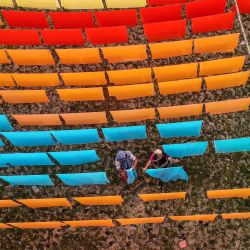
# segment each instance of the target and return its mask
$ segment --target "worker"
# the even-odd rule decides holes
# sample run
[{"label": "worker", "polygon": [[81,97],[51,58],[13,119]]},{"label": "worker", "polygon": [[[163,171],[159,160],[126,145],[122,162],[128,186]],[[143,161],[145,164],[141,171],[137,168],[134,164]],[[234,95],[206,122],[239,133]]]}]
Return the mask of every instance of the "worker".
[{"label": "worker", "polygon": [[156,149],[150,157],[150,158],[146,165],[143,169],[143,171],[145,171],[152,165],[153,168],[164,168],[169,167],[174,163],[178,163],[179,161],[178,159],[174,159],[172,158],[161,150],[162,149]]},{"label": "worker", "polygon": [[123,151],[121,150],[117,152],[115,159],[115,165],[117,170],[120,177],[121,178],[127,182],[128,182],[128,176],[127,171],[131,169],[134,169],[135,171],[137,164],[137,160],[135,156],[129,151]]}]

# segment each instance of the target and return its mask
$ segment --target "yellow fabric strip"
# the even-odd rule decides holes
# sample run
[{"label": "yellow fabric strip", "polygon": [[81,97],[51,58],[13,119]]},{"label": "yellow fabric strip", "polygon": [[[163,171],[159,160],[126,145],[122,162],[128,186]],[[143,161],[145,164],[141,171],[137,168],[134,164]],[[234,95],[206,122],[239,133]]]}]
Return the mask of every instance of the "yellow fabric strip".
[{"label": "yellow fabric strip", "polygon": [[66,9],[100,9],[104,8],[102,1],[103,0],[61,0],[61,5]]},{"label": "yellow fabric strip", "polygon": [[28,0],[16,0],[18,7],[28,8],[45,9],[55,9],[60,8],[60,6],[57,0],[34,0],[36,1]]},{"label": "yellow fabric strip", "polygon": [[145,7],[147,4],[146,0],[105,0],[106,2],[107,7],[110,8],[134,8]]},{"label": "yellow fabric strip", "polygon": [[0,0],[0,6],[5,7],[13,7],[13,3],[12,0]]}]

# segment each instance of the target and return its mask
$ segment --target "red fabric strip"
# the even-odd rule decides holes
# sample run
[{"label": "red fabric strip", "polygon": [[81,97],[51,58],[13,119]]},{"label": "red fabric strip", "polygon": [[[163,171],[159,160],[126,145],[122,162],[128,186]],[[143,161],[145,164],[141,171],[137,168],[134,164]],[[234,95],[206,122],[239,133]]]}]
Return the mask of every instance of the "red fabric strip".
[{"label": "red fabric strip", "polygon": [[4,29],[0,29],[0,44],[3,45],[40,45],[41,43],[37,30],[26,30]]},{"label": "red fabric strip", "polygon": [[88,39],[91,43],[95,45],[100,44],[122,43],[124,43],[128,42],[128,32],[126,27],[124,26],[116,26],[118,27],[114,27],[94,28],[90,28],[86,29],[86,34]]},{"label": "red fabric strip", "polygon": [[[248,0],[237,0],[238,5],[240,12],[240,13],[245,14],[250,14],[250,1]],[[234,11],[237,9],[235,8],[237,7],[233,6],[232,9]]]},{"label": "red fabric strip", "polygon": [[192,18],[204,16],[213,15],[221,13],[224,13],[226,6],[226,0],[197,0],[199,1],[195,1],[187,3],[186,4],[186,17],[188,18]]},{"label": "red fabric strip", "polygon": [[44,40],[44,43],[47,45],[83,45],[85,41],[84,42],[84,37],[81,29],[48,29],[46,30],[41,30],[41,33]]},{"label": "red fabric strip", "polygon": [[91,12],[50,12],[49,15],[51,18],[55,28],[63,29],[80,28],[89,28],[94,27],[94,22],[93,17]]},{"label": "red fabric strip", "polygon": [[181,19],[183,20],[165,22],[153,23],[148,24],[144,24],[144,31],[146,38],[147,36],[148,41],[152,42],[165,40],[178,38],[182,38],[185,36],[186,32],[186,19]]},{"label": "red fabric strip", "polygon": [[180,4],[176,4],[178,5],[171,5],[155,7],[143,8],[140,9],[140,13],[142,21],[142,23],[152,23],[168,21],[177,20],[182,19],[182,13],[181,15],[182,9],[182,5]]},{"label": "red fabric strip", "polygon": [[44,12],[32,11],[20,11],[6,10],[2,10],[1,12],[7,23],[9,27],[16,28],[14,27],[29,28],[48,28],[49,26],[46,16]]},{"label": "red fabric strip", "polygon": [[137,14],[135,9],[131,10],[123,10],[103,11],[99,11],[95,12],[96,22],[97,20],[97,25],[101,27],[121,26],[136,26],[138,23]]},{"label": "red fabric strip", "polygon": [[209,32],[224,30],[232,30],[234,22],[235,16],[235,12],[230,12],[226,13],[214,15],[202,17],[193,18],[191,19],[192,25],[192,34]]},{"label": "red fabric strip", "polygon": [[188,0],[147,0],[148,4],[148,5],[153,6],[169,5],[169,4],[184,3],[190,1]]}]

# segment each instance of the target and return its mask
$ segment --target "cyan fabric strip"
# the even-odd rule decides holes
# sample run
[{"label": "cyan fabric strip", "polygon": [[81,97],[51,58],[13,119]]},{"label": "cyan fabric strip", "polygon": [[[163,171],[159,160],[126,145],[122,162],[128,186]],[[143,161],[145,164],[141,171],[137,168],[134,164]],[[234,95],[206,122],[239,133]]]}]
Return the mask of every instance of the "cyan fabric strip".
[{"label": "cyan fabric strip", "polygon": [[53,139],[51,135],[50,131],[31,131],[25,132],[27,131],[23,132],[2,132],[1,134],[5,137],[15,146],[47,146],[56,145],[56,143]]},{"label": "cyan fabric strip", "polygon": [[57,174],[58,177],[67,185],[73,186],[88,185],[95,185],[108,184],[109,182],[105,172],[94,172],[90,173],[81,173],[63,174]]},{"label": "cyan fabric strip", "polygon": [[130,170],[127,170],[127,174],[128,178],[127,183],[130,184],[134,183],[134,181],[135,181],[137,177],[137,173],[136,170],[132,169],[128,169]]},{"label": "cyan fabric strip", "polygon": [[49,158],[47,154],[46,153],[42,153],[36,152],[34,153],[16,153],[0,154],[0,167],[8,167],[9,165],[14,166],[53,166],[54,164]]},{"label": "cyan fabric strip", "polygon": [[181,158],[191,156],[203,155],[205,152],[207,148],[208,144],[208,142],[188,142],[190,143],[173,144],[163,145],[163,148],[166,153],[172,157],[176,157]]},{"label": "cyan fabric strip", "polygon": [[135,126],[121,127],[103,128],[102,129],[104,135],[107,141],[112,142],[127,140],[144,139],[148,138],[147,137],[146,130],[146,126],[144,125],[140,126]]},{"label": "cyan fabric strip", "polygon": [[0,147],[4,147],[5,146],[4,142],[0,139]]},{"label": "cyan fabric strip", "polygon": [[158,124],[156,125],[161,137],[166,138],[180,137],[193,136],[200,136],[202,124],[204,122],[201,120],[197,120],[199,121],[182,122],[174,123],[162,124]]},{"label": "cyan fabric strip", "polygon": [[71,130],[51,131],[51,132],[57,141],[57,142],[62,144],[65,145],[79,144],[94,143],[101,142],[101,138],[99,137],[97,129],[81,129],[77,130]]},{"label": "cyan fabric strip", "polygon": [[179,166],[180,167],[161,168],[155,169],[150,169],[146,170],[146,173],[152,177],[162,180],[164,182],[166,182],[180,180],[188,181],[188,176],[183,167]]},{"label": "cyan fabric strip", "polygon": [[14,176],[0,176],[0,180],[1,179],[9,183],[10,185],[15,186],[19,185],[28,186],[53,186],[53,183],[49,176],[50,175],[16,175]]},{"label": "cyan fabric strip", "polygon": [[0,115],[0,131],[9,131],[14,130],[14,129],[10,123],[8,119],[5,115]]},{"label": "cyan fabric strip", "polygon": [[216,153],[224,153],[239,152],[250,151],[250,137],[242,137],[244,138],[240,138],[221,140],[215,140],[214,143]]},{"label": "cyan fabric strip", "polygon": [[96,150],[84,150],[80,151],[71,151],[53,152],[49,152],[50,155],[57,161],[62,165],[79,165],[87,163],[95,162],[99,160],[100,160],[96,152]]}]

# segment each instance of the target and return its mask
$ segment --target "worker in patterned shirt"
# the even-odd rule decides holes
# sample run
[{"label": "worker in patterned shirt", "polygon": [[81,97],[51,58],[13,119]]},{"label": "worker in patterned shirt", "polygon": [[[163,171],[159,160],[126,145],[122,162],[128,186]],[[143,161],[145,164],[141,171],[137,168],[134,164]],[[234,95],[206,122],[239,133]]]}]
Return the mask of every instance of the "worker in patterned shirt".
[{"label": "worker in patterned shirt", "polygon": [[117,170],[120,177],[121,178],[127,182],[128,180],[127,170],[134,169],[136,169],[137,164],[137,160],[135,156],[129,151],[123,151],[121,150],[117,152],[115,159],[115,165]]}]

